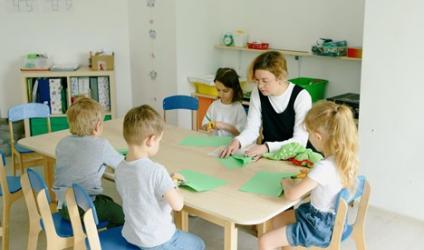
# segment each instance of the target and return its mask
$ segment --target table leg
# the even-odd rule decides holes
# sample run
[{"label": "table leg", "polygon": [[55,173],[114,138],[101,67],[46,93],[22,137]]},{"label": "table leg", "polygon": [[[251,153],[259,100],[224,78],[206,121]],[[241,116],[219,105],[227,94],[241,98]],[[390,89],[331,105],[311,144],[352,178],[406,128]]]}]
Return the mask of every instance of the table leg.
[{"label": "table leg", "polygon": [[265,222],[257,225],[256,228],[257,226],[257,237],[259,237],[268,232],[272,230],[272,222],[273,221],[269,220]]},{"label": "table leg", "polygon": [[184,209],[180,211],[174,211],[174,221],[175,223],[177,228],[183,231],[188,232],[189,228],[189,224],[188,213]]},{"label": "table leg", "polygon": [[52,190],[53,185],[54,183],[55,165],[55,160],[54,158],[46,157],[47,163],[47,173],[45,179],[46,177],[46,183],[49,190],[49,195],[50,193],[52,203],[56,203],[57,199],[55,194]]},{"label": "table leg", "polygon": [[238,231],[234,223],[230,222],[226,222],[224,226],[224,250],[237,250],[238,236]]}]

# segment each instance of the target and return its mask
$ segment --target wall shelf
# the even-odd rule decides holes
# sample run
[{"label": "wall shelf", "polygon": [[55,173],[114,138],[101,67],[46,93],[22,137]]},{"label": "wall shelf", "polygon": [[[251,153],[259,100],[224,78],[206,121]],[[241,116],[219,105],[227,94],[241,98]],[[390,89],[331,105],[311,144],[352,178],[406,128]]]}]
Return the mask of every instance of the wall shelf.
[{"label": "wall shelf", "polygon": [[238,51],[252,52],[257,53],[262,53],[268,51],[279,51],[285,55],[295,56],[306,57],[315,57],[324,58],[337,59],[351,61],[361,61],[361,58],[353,58],[344,56],[342,57],[335,57],[321,56],[315,55],[307,51],[301,51],[291,50],[279,49],[273,48],[264,50],[260,49],[252,49],[245,47],[226,46],[224,45],[215,45],[215,49],[220,49]]}]

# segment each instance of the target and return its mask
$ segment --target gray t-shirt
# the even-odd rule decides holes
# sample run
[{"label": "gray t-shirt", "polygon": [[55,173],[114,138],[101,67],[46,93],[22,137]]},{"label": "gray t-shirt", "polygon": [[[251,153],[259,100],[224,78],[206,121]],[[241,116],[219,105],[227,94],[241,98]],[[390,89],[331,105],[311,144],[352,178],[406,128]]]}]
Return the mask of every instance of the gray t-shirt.
[{"label": "gray t-shirt", "polygon": [[67,188],[72,186],[73,183],[77,183],[87,190],[90,195],[102,194],[103,190],[101,183],[101,179],[107,165],[116,168],[123,159],[123,156],[117,152],[107,140],[103,138],[94,136],[75,136],[71,135],[62,139],[58,144],[56,148],[56,161],[55,180],[53,190],[56,194],[59,202],[58,208],[61,208],[65,200],[65,192]]},{"label": "gray t-shirt", "polygon": [[122,199],[123,210],[125,215],[125,222],[123,227],[122,234],[127,241],[140,247],[153,247],[164,243],[171,239],[176,229],[175,225],[172,220],[171,212],[172,210],[170,206],[164,198],[165,193],[176,188],[165,167],[152,161],[148,158],[142,158],[135,161],[128,162],[124,160],[120,163],[115,172],[115,178],[117,189]]}]

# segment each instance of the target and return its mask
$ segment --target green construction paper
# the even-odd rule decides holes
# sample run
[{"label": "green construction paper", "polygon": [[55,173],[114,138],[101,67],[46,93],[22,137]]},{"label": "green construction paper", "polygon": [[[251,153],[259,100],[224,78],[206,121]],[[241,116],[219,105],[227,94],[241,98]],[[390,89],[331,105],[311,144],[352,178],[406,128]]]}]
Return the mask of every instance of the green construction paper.
[{"label": "green construction paper", "polygon": [[125,156],[128,154],[128,149],[124,148],[116,150],[121,154]]},{"label": "green construction paper", "polygon": [[236,159],[242,163],[243,165],[243,166],[253,161],[252,157],[247,156],[243,155],[235,154],[231,156]]},{"label": "green construction paper", "polygon": [[179,144],[182,145],[189,146],[193,146],[215,147],[221,146],[229,144],[232,140],[234,138],[227,136],[217,136],[197,135],[186,136]]},{"label": "green construction paper", "polygon": [[206,175],[195,171],[189,170],[182,170],[178,172],[184,176],[185,180],[181,185],[181,187],[187,187],[197,192],[202,192],[214,189],[215,188],[221,186],[225,184],[225,181],[221,179]]},{"label": "green construction paper", "polygon": [[232,157],[228,157],[226,158],[217,158],[218,161],[224,166],[228,169],[232,169],[241,168],[243,167],[243,163],[240,161]]},{"label": "green construction paper", "polygon": [[261,171],[262,172],[257,172],[255,176],[254,176],[242,186],[239,190],[245,192],[254,193],[263,195],[267,196],[278,197],[282,194],[283,188],[281,184],[281,179],[285,178],[289,178],[296,175],[296,173],[273,172],[269,172]]},{"label": "green construction paper", "polygon": [[228,169],[232,169],[241,168],[243,167],[247,164],[253,161],[251,157],[240,155],[232,155],[232,156],[225,158],[217,158],[218,161]]}]

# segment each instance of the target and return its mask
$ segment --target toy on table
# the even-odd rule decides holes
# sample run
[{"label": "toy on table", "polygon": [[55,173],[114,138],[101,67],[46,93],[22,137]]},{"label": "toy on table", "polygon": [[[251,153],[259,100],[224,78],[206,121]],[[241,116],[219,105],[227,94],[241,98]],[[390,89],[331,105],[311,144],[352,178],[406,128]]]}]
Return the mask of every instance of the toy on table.
[{"label": "toy on table", "polygon": [[322,155],[311,150],[306,148],[298,143],[294,142],[287,144],[283,145],[278,151],[270,153],[265,153],[263,157],[274,160],[287,160],[291,161],[294,165],[307,167],[311,167],[317,162],[323,159]]}]

